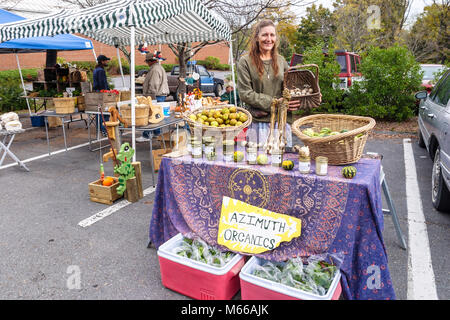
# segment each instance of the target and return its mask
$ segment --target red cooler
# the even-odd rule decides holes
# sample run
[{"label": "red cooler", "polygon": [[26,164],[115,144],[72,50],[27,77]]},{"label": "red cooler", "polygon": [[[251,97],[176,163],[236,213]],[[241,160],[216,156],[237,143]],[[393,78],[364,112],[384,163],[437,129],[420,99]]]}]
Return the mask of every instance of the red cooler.
[{"label": "red cooler", "polygon": [[159,259],[162,283],[165,287],[178,292],[194,299],[203,300],[230,300],[240,289],[239,273],[245,262],[244,257],[237,254],[225,265],[220,268],[213,266],[177,255],[174,251],[183,241],[183,235],[180,233],[160,246],[157,252]]}]

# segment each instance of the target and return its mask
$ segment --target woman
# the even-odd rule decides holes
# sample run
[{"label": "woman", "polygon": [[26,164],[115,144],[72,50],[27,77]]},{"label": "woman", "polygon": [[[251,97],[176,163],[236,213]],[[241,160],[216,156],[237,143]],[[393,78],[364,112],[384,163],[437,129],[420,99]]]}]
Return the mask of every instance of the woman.
[{"label": "woman", "polygon": [[[238,77],[238,88],[241,101],[245,103],[253,118],[253,123],[248,130],[257,132],[259,143],[265,144],[269,133],[270,112],[272,99],[277,98],[281,98],[283,88],[284,72],[288,70],[289,66],[283,57],[278,54],[276,27],[271,20],[263,20],[256,25],[251,41],[251,48],[249,54],[241,58],[237,67]],[[292,147],[292,134],[289,124],[286,127],[286,134],[287,146]],[[294,110],[298,106],[296,102],[290,102],[289,109]],[[292,123],[292,112],[288,111],[287,123]]]}]

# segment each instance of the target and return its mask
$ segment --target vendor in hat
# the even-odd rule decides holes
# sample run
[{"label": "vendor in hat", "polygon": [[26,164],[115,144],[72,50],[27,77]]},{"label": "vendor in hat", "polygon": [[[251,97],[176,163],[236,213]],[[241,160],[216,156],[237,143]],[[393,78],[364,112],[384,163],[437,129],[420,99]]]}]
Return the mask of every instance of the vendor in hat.
[{"label": "vendor in hat", "polygon": [[150,67],[143,84],[143,94],[146,96],[150,96],[155,99],[159,102],[165,102],[166,96],[170,94],[166,72],[159,62],[167,59],[161,57],[161,54],[158,50],[153,53],[147,53],[145,61],[148,65]]},{"label": "vendor in hat", "polygon": [[230,81],[225,84],[225,91],[221,96],[221,101],[228,101],[228,103],[238,105],[240,104],[240,101],[237,89],[236,90],[236,97],[237,103],[235,104],[234,92],[235,88],[234,82]]}]

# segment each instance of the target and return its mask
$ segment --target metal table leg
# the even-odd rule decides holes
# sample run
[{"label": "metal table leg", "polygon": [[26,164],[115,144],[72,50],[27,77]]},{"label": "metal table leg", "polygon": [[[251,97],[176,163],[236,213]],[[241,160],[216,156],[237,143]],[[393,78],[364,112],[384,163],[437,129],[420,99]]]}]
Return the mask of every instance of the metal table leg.
[{"label": "metal table leg", "polygon": [[65,149],[67,152],[67,144],[66,137],[65,126],[64,117],[59,117],[61,118],[62,126],[63,133],[64,139]]},{"label": "metal table leg", "polygon": [[50,157],[51,154],[50,149],[49,137],[48,130],[48,117],[44,117],[44,121],[46,130],[46,135],[48,147],[48,151]]},{"label": "metal table leg", "polygon": [[0,163],[0,167],[2,163],[6,154],[7,153],[18,165],[22,167],[27,171],[29,172],[30,171],[22,161],[13,154],[9,149],[9,148],[11,145],[15,135],[12,135],[8,144],[7,143],[7,147],[3,142],[0,142],[0,149],[3,149],[5,152],[4,157],[3,155],[2,160]]},{"label": "metal table leg", "polygon": [[[0,166],[1,166],[6,156],[6,151],[5,149],[2,157],[0,160]],[[5,136],[2,143],[5,145],[6,145],[7,136]],[[7,148],[9,149],[11,142],[12,144],[12,138],[8,144]],[[2,149],[0,149],[0,151],[4,150]],[[0,153],[1,155],[1,152]]]}]

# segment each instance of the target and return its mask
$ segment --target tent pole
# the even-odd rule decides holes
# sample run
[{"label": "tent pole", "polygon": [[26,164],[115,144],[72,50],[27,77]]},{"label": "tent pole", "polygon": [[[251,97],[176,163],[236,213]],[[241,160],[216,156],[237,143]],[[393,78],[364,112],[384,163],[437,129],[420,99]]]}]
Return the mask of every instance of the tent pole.
[{"label": "tent pole", "polygon": [[92,49],[92,50],[94,57],[94,61],[97,62],[97,57],[94,46]]},{"label": "tent pole", "polygon": [[[21,80],[22,87],[24,92],[25,96],[27,96],[27,94],[24,82],[22,73],[20,64],[19,59],[17,52],[15,52],[16,59],[19,72]],[[26,101],[28,109],[30,116],[32,115],[31,112],[30,104],[29,103],[28,98],[26,98]]]},{"label": "tent pole", "polygon": [[133,162],[136,162],[136,142],[135,138],[136,133],[135,124],[135,76],[134,78],[135,70],[135,27],[136,26],[132,25],[130,31],[130,45],[131,61],[130,65],[131,91],[131,107],[132,129],[132,147],[135,151],[133,157]]},{"label": "tent pole", "polygon": [[125,86],[125,82],[123,70],[120,56],[119,47],[117,46],[116,48],[118,61],[120,69],[121,76],[123,85],[124,88]]},{"label": "tent pole", "polygon": [[237,105],[237,98],[236,94],[237,86],[235,79],[234,66],[234,62],[232,46],[232,41],[231,38],[229,43],[230,45],[230,54],[229,52],[231,59],[232,79],[234,86],[233,95],[234,93],[234,105],[238,106]]}]

